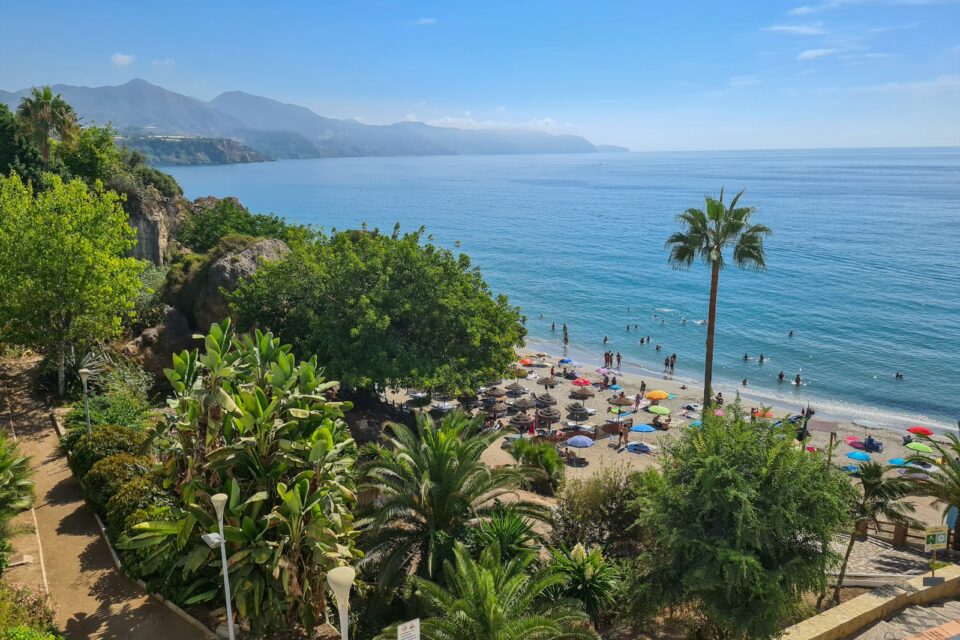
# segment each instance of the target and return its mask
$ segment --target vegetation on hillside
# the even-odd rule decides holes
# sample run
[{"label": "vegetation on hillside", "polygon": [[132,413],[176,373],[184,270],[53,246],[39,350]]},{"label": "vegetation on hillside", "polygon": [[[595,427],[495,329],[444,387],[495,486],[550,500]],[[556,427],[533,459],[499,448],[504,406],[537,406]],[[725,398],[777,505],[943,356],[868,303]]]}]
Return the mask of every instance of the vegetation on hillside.
[{"label": "vegetation on hillside", "polygon": [[7,438],[4,432],[0,431],[0,575],[6,567],[11,548],[9,539],[30,530],[12,522],[13,518],[33,504],[33,482],[31,478],[33,474],[29,464],[29,459],[22,455],[16,442]]}]

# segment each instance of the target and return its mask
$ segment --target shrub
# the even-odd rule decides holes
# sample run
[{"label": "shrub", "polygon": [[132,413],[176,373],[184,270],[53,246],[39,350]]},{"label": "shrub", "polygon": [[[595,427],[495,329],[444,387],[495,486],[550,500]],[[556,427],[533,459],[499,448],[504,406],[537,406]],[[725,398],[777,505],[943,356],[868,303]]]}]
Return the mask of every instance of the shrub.
[{"label": "shrub", "polygon": [[23,626],[19,626],[7,630],[0,636],[0,640],[62,640],[63,637],[58,634],[39,630]]},{"label": "shrub", "polygon": [[83,479],[93,466],[102,459],[120,453],[140,454],[146,440],[146,435],[129,428],[116,425],[101,425],[93,429],[91,434],[84,433],[78,440],[68,456],[68,462],[74,474],[77,478]]},{"label": "shrub", "polygon": [[87,497],[99,513],[104,514],[104,509],[108,501],[126,484],[135,478],[143,475],[151,465],[151,459],[145,456],[135,456],[128,453],[119,453],[107,457],[95,463],[83,478],[87,493]]},{"label": "shrub", "polygon": [[553,444],[536,442],[522,438],[515,441],[510,451],[511,455],[522,464],[536,471],[538,476],[531,482],[531,486],[535,491],[547,495],[553,495],[563,478],[565,470],[564,462]]},{"label": "shrub", "polygon": [[28,458],[20,454],[19,448],[15,442],[6,439],[0,430],[0,573],[6,567],[7,559],[10,549],[9,539],[15,535],[24,532],[24,528],[13,524],[10,519],[31,505],[33,500],[33,483],[31,479],[32,474]]},{"label": "shrub", "polygon": [[[120,391],[113,393],[91,396],[89,401],[90,407],[90,420],[92,426],[109,425],[118,425],[135,429],[143,427],[150,413],[150,408],[145,399],[127,391]],[[68,429],[81,428],[86,429],[86,414],[83,400],[77,402],[66,418],[65,424]]]},{"label": "shrub", "polygon": [[266,237],[287,240],[291,231],[295,229],[276,216],[251,213],[236,201],[230,200],[220,200],[207,210],[199,212],[187,218],[177,238],[186,246],[197,252],[207,252],[226,236],[236,234],[257,237]]},{"label": "shrub", "polygon": [[54,620],[55,612],[48,595],[30,589],[26,587],[0,582],[0,630],[7,630],[19,627],[24,627],[53,633],[57,632]]},{"label": "shrub", "polygon": [[128,482],[106,502],[106,522],[108,529],[112,536],[119,537],[124,531],[131,516],[137,512],[153,507],[166,507],[175,505],[174,497],[166,490],[162,488],[153,474],[148,474],[133,479]]}]

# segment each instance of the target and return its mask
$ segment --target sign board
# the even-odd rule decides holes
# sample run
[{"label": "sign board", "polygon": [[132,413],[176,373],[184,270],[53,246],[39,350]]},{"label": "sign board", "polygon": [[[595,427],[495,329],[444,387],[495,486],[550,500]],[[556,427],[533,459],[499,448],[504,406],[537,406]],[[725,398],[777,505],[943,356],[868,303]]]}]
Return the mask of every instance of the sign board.
[{"label": "sign board", "polygon": [[418,618],[406,622],[400,623],[397,628],[397,640],[420,640],[420,619]]},{"label": "sign board", "polygon": [[927,528],[924,533],[925,539],[924,551],[927,552],[947,548],[948,527],[944,526]]}]

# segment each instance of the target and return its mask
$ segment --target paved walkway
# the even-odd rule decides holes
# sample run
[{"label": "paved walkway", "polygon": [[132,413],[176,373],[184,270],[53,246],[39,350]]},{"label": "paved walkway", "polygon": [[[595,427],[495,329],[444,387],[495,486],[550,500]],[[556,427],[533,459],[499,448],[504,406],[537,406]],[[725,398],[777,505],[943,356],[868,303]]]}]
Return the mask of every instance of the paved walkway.
[{"label": "paved walkway", "polygon": [[[929,555],[907,548],[897,548],[887,543],[871,538],[864,540],[858,539],[853,548],[847,572],[854,574],[884,574],[917,575],[922,574],[928,571]],[[849,536],[844,535],[837,538],[833,545],[834,550],[842,556],[846,552],[846,547],[849,542]]]},{"label": "paved walkway", "polygon": [[[207,636],[155,599],[147,596],[139,586],[116,569],[107,545],[100,535],[93,513],[84,502],[80,488],[58,450],[58,438],[49,420],[47,407],[30,395],[28,376],[37,362],[3,362],[6,389],[12,415],[4,415],[3,426],[9,428],[11,419],[23,452],[31,457],[35,472],[36,494],[35,509],[50,595],[58,608],[57,621],[69,640],[201,640]],[[20,544],[36,546],[36,536],[25,536],[14,541],[20,551]],[[9,579],[16,580],[16,574],[10,574]]]},{"label": "paved walkway", "polygon": [[924,606],[915,606],[906,608],[887,620],[881,621],[854,637],[853,640],[904,640],[920,636],[922,639],[925,632],[929,638],[951,638],[953,635],[933,635],[935,628],[947,626],[946,630],[956,633],[956,629],[947,625],[960,620],[960,602],[952,600],[944,600]]}]

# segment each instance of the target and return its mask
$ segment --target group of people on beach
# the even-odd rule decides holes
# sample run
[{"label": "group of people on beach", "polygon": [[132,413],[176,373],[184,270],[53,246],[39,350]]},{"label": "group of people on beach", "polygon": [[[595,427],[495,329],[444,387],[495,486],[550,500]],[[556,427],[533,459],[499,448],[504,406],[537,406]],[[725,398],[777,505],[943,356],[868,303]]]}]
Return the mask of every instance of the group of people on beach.
[{"label": "group of people on beach", "polygon": [[[604,353],[604,368],[611,369],[615,368],[618,370],[621,370],[622,356],[618,351],[615,355],[612,351],[608,351]],[[614,362],[616,363],[614,367]]]}]

